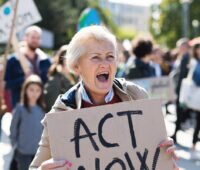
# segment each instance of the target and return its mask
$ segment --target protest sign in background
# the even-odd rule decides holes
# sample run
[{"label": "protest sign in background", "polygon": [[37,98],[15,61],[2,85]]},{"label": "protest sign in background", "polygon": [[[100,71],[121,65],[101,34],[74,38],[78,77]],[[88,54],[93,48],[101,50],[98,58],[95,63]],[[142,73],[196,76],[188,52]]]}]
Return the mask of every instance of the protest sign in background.
[{"label": "protest sign in background", "polygon": [[[19,0],[18,8],[17,10],[16,25],[15,23],[16,32],[17,32],[28,26],[33,24],[41,20],[41,16],[38,11],[36,6],[33,0]],[[3,5],[1,6],[0,11],[0,42],[6,42],[8,39],[12,23],[13,13],[14,10],[13,10],[15,2],[16,1],[8,1]]]},{"label": "protest sign in background", "polygon": [[161,103],[157,100],[139,100],[137,101],[124,102],[116,104],[95,107],[71,111],[62,112],[50,114],[47,115],[47,125],[52,155],[54,159],[66,159],[73,163],[72,169],[81,170],[106,170],[110,169],[115,170],[140,170],[138,169],[147,170],[149,169],[154,170],[172,170],[172,161],[168,154],[165,153],[165,150],[158,147],[159,143],[167,137],[161,107]]},{"label": "protest sign in background", "polygon": [[176,97],[175,92],[174,83],[172,79],[168,76],[163,76],[163,77],[145,78],[130,80],[131,81],[147,90],[148,93],[150,98],[155,99],[161,99],[163,102],[174,101]]}]

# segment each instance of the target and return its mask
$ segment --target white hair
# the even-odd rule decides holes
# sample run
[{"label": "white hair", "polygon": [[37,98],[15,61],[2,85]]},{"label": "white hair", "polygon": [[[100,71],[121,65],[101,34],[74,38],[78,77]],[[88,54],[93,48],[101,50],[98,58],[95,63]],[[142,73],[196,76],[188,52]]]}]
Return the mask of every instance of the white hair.
[{"label": "white hair", "polygon": [[42,31],[40,27],[34,25],[29,27],[28,27],[25,32],[26,37],[29,33],[33,32],[37,32],[40,36],[42,32]]},{"label": "white hair", "polygon": [[93,39],[91,40],[104,41],[110,42],[113,46],[115,50],[115,53],[117,53],[117,44],[116,37],[105,28],[106,27],[94,25],[92,26],[90,26],[83,28],[78,32],[74,35],[71,41],[68,46],[67,55],[67,64],[70,71],[73,72],[75,67],[78,63],[78,60],[83,56],[87,49],[87,41]]}]

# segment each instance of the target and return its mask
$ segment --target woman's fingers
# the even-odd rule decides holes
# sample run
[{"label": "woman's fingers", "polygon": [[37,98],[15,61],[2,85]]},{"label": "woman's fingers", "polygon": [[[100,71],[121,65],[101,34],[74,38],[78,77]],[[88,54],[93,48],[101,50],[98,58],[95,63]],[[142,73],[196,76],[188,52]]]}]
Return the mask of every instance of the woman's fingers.
[{"label": "woman's fingers", "polygon": [[52,159],[48,160],[42,163],[41,168],[42,170],[46,170],[53,169],[61,167],[65,165],[65,160],[53,161],[55,160]]},{"label": "woman's fingers", "polygon": [[174,145],[174,143],[173,139],[169,138],[161,142],[159,146],[161,147],[172,146]]},{"label": "woman's fingers", "polygon": [[178,159],[179,161],[179,158],[176,154],[175,152],[176,148],[174,145],[172,146],[167,148],[166,151],[167,153],[172,155],[173,159],[177,161]]},{"label": "woman's fingers", "polygon": [[173,159],[178,160],[179,160],[179,159],[175,153],[176,148],[174,144],[173,139],[169,138],[161,142],[159,146],[162,148],[163,147],[167,147],[166,152],[167,153],[172,155]]},{"label": "woman's fingers", "polygon": [[175,152],[176,148],[174,144],[174,143],[173,139],[169,138],[161,142],[159,146],[162,148],[163,147],[168,147],[166,149],[166,153],[172,155],[173,165],[173,170],[179,170],[179,169],[175,161],[178,160],[179,160],[179,159],[176,154]]},{"label": "woman's fingers", "polygon": [[56,160],[50,159],[42,163],[41,168],[41,170],[42,170],[56,169],[57,170],[61,168],[62,169],[64,168],[65,170],[71,167],[72,165],[69,161],[63,160]]}]

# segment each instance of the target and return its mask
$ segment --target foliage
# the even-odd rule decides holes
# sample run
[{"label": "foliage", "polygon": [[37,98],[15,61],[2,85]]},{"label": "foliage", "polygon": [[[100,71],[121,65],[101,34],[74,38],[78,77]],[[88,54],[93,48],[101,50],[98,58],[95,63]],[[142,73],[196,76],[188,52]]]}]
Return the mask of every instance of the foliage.
[{"label": "foliage", "polygon": [[62,45],[68,43],[75,32],[76,32],[77,28],[77,24],[78,18],[81,12],[87,5],[87,1],[81,0],[61,0],[57,1],[39,0],[35,0],[35,2],[41,14],[43,19],[38,25],[49,30],[53,32],[55,37],[55,48],[59,48]]},{"label": "foliage", "polygon": [[[182,5],[179,0],[173,1],[175,0],[163,0],[161,4],[160,4],[158,8],[154,6],[152,8],[152,12],[158,11],[160,12],[160,16],[158,20],[157,20],[152,17],[150,23],[150,30],[151,32],[159,43],[166,45],[169,47],[174,47],[177,40],[183,36],[183,20]],[[189,37],[187,38],[192,38],[198,35],[196,35],[193,27],[192,26],[192,22],[194,19],[200,21],[200,10],[199,12],[200,5],[199,0],[193,0],[191,4],[189,6]],[[199,26],[196,31],[198,34],[199,32]],[[155,27],[155,24],[157,24],[157,27]]]},{"label": "foliage", "polygon": [[118,39],[122,41],[122,40],[127,39],[129,39],[131,41],[136,35],[136,33],[132,28],[118,27],[116,36],[117,36]]},{"label": "foliage", "polygon": [[[178,0],[174,1],[175,0],[163,0],[159,7],[155,10],[159,10],[160,16],[158,20],[156,22],[152,17],[151,20],[151,25],[150,30],[154,37],[160,44],[165,45],[170,47],[174,47],[176,40],[180,38],[182,34],[182,25],[181,6]],[[157,22],[157,28],[155,28],[153,24],[155,24],[153,23]],[[152,9],[153,10],[154,10],[153,6]]]}]

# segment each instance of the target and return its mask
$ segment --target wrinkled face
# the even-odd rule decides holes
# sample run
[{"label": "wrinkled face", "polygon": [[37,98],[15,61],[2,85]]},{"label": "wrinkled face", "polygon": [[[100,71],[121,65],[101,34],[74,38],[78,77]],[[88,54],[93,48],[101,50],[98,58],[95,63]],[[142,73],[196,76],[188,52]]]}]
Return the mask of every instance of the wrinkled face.
[{"label": "wrinkled face", "polygon": [[33,32],[28,33],[28,35],[26,35],[26,40],[28,47],[34,51],[34,50],[40,46],[41,41],[41,37],[39,33],[35,31],[31,31]]},{"label": "wrinkled face", "polygon": [[37,101],[41,95],[42,91],[41,87],[37,84],[32,84],[28,85],[28,86],[26,90],[26,92],[29,102],[33,103],[31,102],[37,102]]},{"label": "wrinkled face", "polygon": [[76,67],[75,70],[77,73],[82,79],[86,88],[89,92],[91,95],[96,94],[106,95],[112,87],[114,78],[115,76],[117,66],[116,61],[116,52],[113,45],[109,42],[105,41],[98,41],[89,39],[85,44],[87,44],[86,51],[84,55],[80,58]]}]

